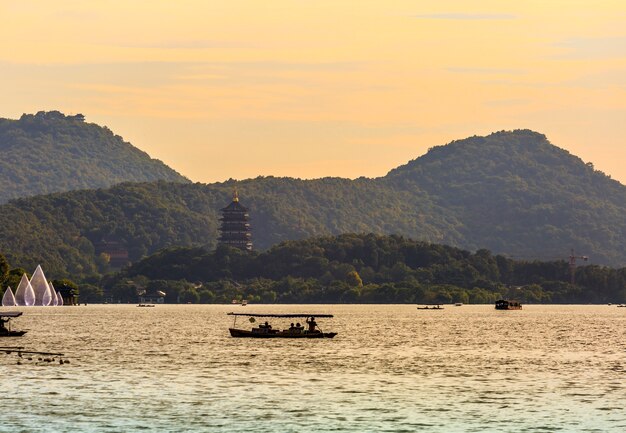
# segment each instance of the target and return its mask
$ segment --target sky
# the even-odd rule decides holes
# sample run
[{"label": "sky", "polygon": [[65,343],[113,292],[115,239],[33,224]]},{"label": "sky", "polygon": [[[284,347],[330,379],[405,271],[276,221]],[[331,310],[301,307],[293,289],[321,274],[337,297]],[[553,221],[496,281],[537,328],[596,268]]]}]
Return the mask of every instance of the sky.
[{"label": "sky", "polygon": [[0,0],[0,117],[13,118],[43,110],[59,110],[67,114],[84,113],[87,121],[107,126],[115,133],[198,183],[272,175],[304,178],[382,176],[393,168],[426,153],[428,148],[464,138],[502,130],[531,129],[545,134],[552,143],[594,164],[595,168],[626,184],[626,8],[624,0],[459,1],[325,0],[73,1]]}]

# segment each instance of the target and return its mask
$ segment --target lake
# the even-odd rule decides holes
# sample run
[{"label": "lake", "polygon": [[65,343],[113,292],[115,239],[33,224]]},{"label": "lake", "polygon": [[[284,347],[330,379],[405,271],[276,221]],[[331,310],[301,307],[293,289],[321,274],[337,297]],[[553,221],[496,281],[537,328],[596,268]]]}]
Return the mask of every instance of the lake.
[{"label": "lake", "polygon": [[[25,315],[12,321],[12,328],[29,330],[23,338],[0,338],[0,346],[19,345],[32,350],[63,352],[70,364],[49,363],[24,360],[20,366],[16,354],[0,354],[0,380],[3,402],[0,412],[0,432],[141,432],[145,431],[330,432],[388,431],[393,432],[538,432],[551,431],[626,432],[626,309],[607,306],[560,306],[526,305],[522,311],[497,311],[490,305],[445,306],[444,310],[417,310],[414,305],[159,305],[154,308],[138,308],[134,305],[90,305],[73,307],[16,307]],[[225,315],[229,311],[256,313],[331,313],[335,319],[317,319],[322,330],[339,332],[334,339],[306,340],[270,339],[232,339],[227,331],[234,319]],[[290,319],[272,320],[274,327],[289,327]],[[253,326],[244,318],[237,319],[241,328]]]}]

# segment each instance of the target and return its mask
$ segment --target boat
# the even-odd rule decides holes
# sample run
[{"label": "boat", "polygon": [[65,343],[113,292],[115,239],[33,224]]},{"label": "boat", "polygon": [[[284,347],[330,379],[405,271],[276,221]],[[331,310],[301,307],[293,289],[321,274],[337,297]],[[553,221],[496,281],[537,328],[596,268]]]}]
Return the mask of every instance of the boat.
[{"label": "boat", "polygon": [[[242,338],[304,338],[308,339],[313,338],[332,338],[336,336],[337,332],[325,332],[318,328],[315,318],[332,318],[334,315],[324,314],[267,314],[245,313],[236,313],[232,312],[227,314],[235,317],[233,325],[229,330],[231,337]],[[267,321],[249,330],[236,328],[236,321],[239,316],[248,316],[251,323],[255,323],[257,318],[290,318],[294,319],[299,318],[304,319],[309,326],[309,329],[304,330],[304,326],[294,326],[293,324],[287,329],[282,330],[273,328]]]},{"label": "boat", "polygon": [[620,304],[618,305],[616,306],[618,307],[626,307],[626,304]]},{"label": "boat", "polygon": [[5,328],[5,324],[9,323],[10,319],[21,316],[24,313],[15,311],[10,311],[6,312],[0,312],[0,337],[20,337],[24,335],[27,331],[13,331],[10,326],[6,327]]},{"label": "boat", "polygon": [[502,310],[520,310],[522,309],[522,305],[519,301],[513,300],[502,300],[502,299],[495,302],[495,309]]},{"label": "boat", "polygon": [[138,304],[137,307],[155,307],[155,305],[151,304]]},{"label": "boat", "polygon": [[457,307],[463,306],[463,304],[464,303],[458,302],[453,305]]},{"label": "boat", "polygon": [[444,309],[442,305],[440,304],[426,304],[428,305],[418,306],[417,309],[420,310],[440,310]]},{"label": "boat", "polygon": [[247,306],[247,299],[246,301],[245,299],[241,301],[241,306]]}]

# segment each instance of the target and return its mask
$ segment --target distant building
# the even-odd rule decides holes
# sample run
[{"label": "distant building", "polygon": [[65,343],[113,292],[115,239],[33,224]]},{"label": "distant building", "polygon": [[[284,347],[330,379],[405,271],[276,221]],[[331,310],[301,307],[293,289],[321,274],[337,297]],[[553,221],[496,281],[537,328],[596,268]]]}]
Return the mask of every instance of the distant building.
[{"label": "distant building", "polygon": [[74,288],[67,286],[63,285],[58,288],[58,293],[62,298],[63,306],[78,305],[79,301],[77,292]]},{"label": "distant building", "polygon": [[103,239],[100,241],[94,243],[96,255],[105,254],[109,257],[109,264],[111,268],[118,269],[130,264],[129,253],[125,246],[116,240]]},{"label": "distant building", "polygon": [[220,232],[219,243],[238,248],[243,250],[252,251],[253,246],[251,236],[250,224],[248,222],[249,218],[248,209],[240,204],[237,190],[234,191],[232,202],[226,207],[221,210],[222,214]]},{"label": "distant building", "polygon": [[138,299],[140,304],[163,304],[165,299],[166,293],[162,291],[156,291],[148,292],[144,290],[140,292],[142,293],[138,293]]}]

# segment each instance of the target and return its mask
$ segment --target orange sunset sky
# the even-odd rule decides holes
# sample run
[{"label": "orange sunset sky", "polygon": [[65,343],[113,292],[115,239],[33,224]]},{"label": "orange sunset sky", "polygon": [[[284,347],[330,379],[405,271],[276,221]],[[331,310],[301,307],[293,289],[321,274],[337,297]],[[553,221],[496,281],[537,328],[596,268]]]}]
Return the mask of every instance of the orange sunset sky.
[{"label": "orange sunset sky", "polygon": [[569,151],[626,184],[626,1],[465,1],[365,1],[264,0],[260,1],[8,1],[0,0],[0,117],[17,118],[22,114],[55,109],[68,113],[83,113],[88,121],[108,126],[112,131],[195,181],[209,182],[266,175],[312,178],[327,176],[374,177],[425,153],[429,147],[466,137],[506,129],[529,128],[546,134],[552,143]]}]

